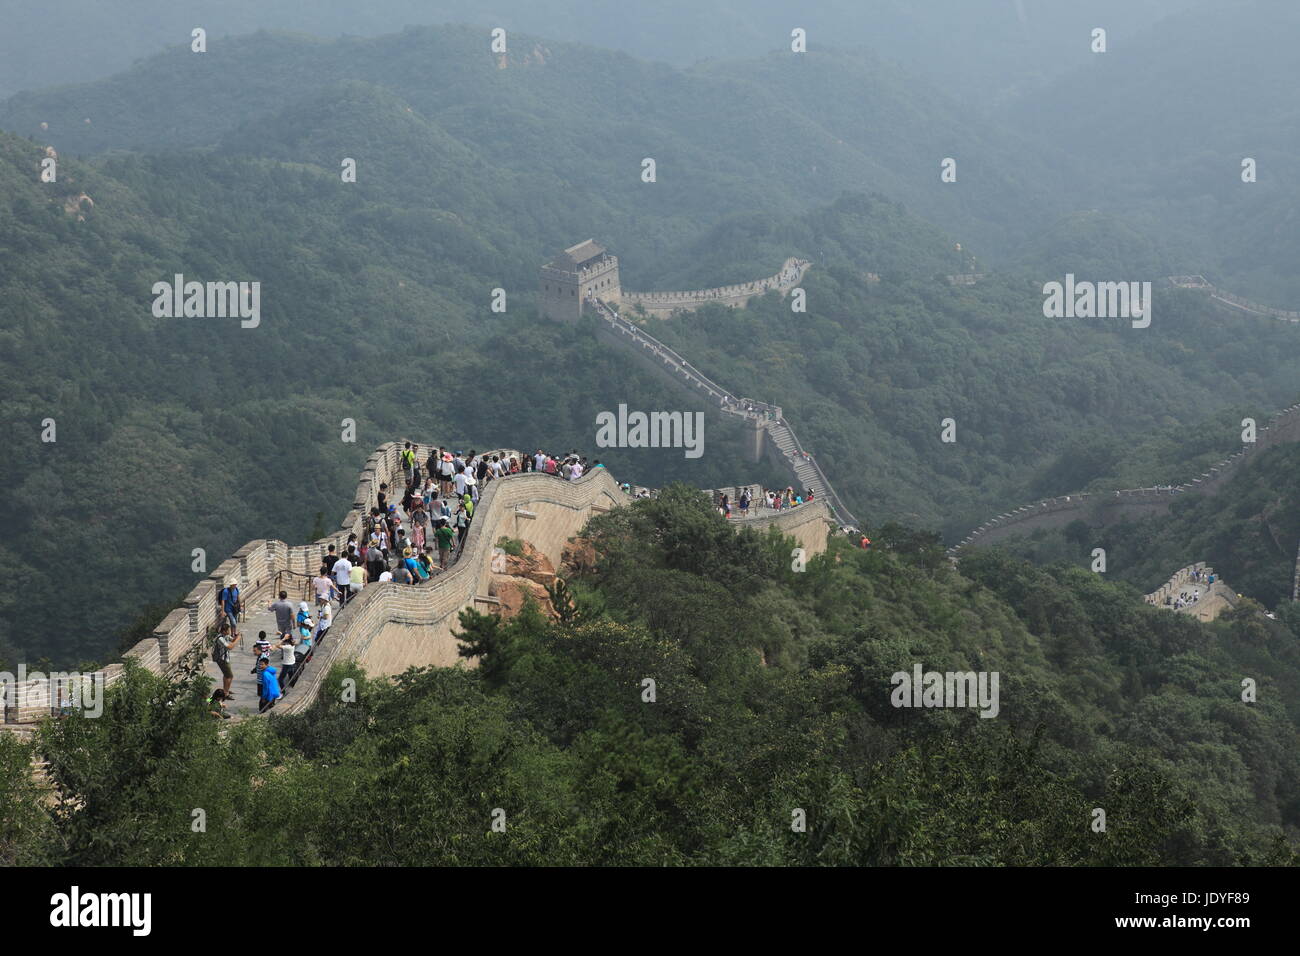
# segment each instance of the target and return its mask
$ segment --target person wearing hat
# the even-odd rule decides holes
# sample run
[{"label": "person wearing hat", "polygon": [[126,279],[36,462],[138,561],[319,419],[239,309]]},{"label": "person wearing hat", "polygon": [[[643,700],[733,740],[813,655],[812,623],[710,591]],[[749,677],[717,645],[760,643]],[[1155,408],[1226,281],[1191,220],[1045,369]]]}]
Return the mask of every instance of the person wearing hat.
[{"label": "person wearing hat", "polygon": [[467,472],[465,481],[466,491],[473,500],[477,501],[478,497],[478,481],[473,473]]},{"label": "person wearing hat", "polygon": [[413,553],[411,547],[406,547],[403,551],[403,556],[402,565],[410,574],[413,582],[417,582],[427,580],[428,576],[417,559],[413,557]]},{"label": "person wearing hat", "polygon": [[242,610],[242,601],[237,580],[232,578],[226,584],[219,594],[218,600],[221,613],[229,624],[232,634],[238,635],[238,621],[239,615]]},{"label": "person wearing hat", "polygon": [[454,472],[454,467],[451,453],[444,449],[440,449],[441,459],[438,473],[441,484],[441,491],[444,496],[450,494],[452,487],[452,483]]},{"label": "person wearing hat", "polygon": [[446,569],[455,535],[454,531],[445,517],[439,517],[435,527],[434,534],[438,549],[440,568]]}]

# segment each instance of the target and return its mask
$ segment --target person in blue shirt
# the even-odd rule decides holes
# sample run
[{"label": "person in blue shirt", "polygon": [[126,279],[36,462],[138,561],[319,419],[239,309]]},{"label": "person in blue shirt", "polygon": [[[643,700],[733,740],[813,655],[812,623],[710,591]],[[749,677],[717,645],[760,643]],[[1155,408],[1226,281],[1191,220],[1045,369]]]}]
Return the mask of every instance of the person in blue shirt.
[{"label": "person in blue shirt", "polygon": [[417,559],[413,557],[410,548],[406,548],[403,552],[404,557],[402,563],[408,570],[411,573],[413,582],[423,581],[428,579],[428,575],[422,567]]},{"label": "person in blue shirt", "polygon": [[221,591],[219,595],[219,601],[222,612],[229,624],[232,635],[238,636],[238,615],[241,609],[241,602],[238,584],[232,580]]},{"label": "person in blue shirt", "polygon": [[265,712],[274,706],[275,702],[281,698],[282,694],[278,680],[278,671],[276,667],[272,666],[265,660],[258,660],[259,694],[260,701],[259,712]]}]

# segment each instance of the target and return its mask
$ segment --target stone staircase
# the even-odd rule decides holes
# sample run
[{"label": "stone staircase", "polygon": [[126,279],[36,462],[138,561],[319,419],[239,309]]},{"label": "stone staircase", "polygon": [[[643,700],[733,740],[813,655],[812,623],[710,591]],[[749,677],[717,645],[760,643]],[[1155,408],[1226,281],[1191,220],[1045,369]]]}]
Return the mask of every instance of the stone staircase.
[{"label": "stone staircase", "polygon": [[783,417],[780,407],[736,396],[701,373],[678,353],[636,325],[623,318],[612,306],[597,297],[589,301],[596,315],[608,323],[621,343],[649,352],[682,386],[703,391],[717,403],[720,411],[760,422],[772,443],[785,459],[799,487],[812,490],[816,498],[826,501],[839,525],[857,527],[857,520],[844,505],[819,465],[806,452],[794,431]]}]

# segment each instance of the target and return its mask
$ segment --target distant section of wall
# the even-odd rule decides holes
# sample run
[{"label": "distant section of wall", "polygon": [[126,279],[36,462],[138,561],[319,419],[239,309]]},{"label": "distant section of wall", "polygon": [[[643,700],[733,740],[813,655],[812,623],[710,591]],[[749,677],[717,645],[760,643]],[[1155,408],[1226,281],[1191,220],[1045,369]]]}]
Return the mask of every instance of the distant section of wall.
[{"label": "distant section of wall", "polygon": [[[1212,621],[1224,611],[1237,606],[1239,599],[1235,591],[1219,579],[1211,584],[1205,579],[1215,572],[1202,561],[1180,569],[1160,588],[1144,597],[1147,603],[1166,609],[1165,599],[1176,600],[1184,591],[1197,590],[1202,592],[1199,600],[1176,610],[1204,622]],[[1192,573],[1201,571],[1201,580],[1195,580]]]},{"label": "distant section of wall", "polygon": [[623,291],[620,297],[601,295],[609,301],[618,301],[631,308],[638,306],[660,318],[665,318],[678,311],[691,311],[709,303],[716,303],[731,307],[743,307],[752,297],[764,294],[769,291],[778,291],[783,294],[796,286],[810,266],[810,262],[793,257],[786,260],[780,272],[766,278],[734,285],[699,290],[656,292],[637,292]]},{"label": "distant section of wall", "polygon": [[1123,519],[1132,519],[1167,512],[1175,497],[1185,493],[1215,494],[1246,460],[1273,446],[1300,440],[1300,402],[1282,411],[1257,433],[1257,440],[1189,482],[1177,487],[1133,489],[1120,491],[1084,493],[1043,500],[994,517],[975,529],[956,545],[948,549],[949,556],[956,558],[964,548],[991,543],[1014,534],[1022,534],[1041,528],[1061,527],[1076,520],[1082,520],[1093,526],[1105,526]]}]

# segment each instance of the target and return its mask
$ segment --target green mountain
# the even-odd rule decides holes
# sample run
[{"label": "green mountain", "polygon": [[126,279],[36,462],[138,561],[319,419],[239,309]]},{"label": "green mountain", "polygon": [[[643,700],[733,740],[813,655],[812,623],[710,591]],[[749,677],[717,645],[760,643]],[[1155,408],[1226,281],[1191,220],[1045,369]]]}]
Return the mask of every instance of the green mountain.
[{"label": "green mountain", "polygon": [[[1129,272],[1149,264],[1202,275],[1238,295],[1293,311],[1300,302],[1300,281],[1293,266],[1300,251],[1300,223],[1294,214],[1300,194],[1290,172],[1300,160],[1295,103],[1283,93],[1300,81],[1293,41],[1300,31],[1300,9],[1285,0],[1245,0],[1231,4],[1210,4],[1174,15],[1136,36],[1110,42],[1109,50],[1000,109],[997,119],[1058,149],[1057,166],[1068,175],[1070,197],[1079,208],[1097,208],[1121,219],[1117,243],[1127,245],[1134,228],[1145,235],[1149,249],[1128,264]],[[1256,160],[1256,182],[1242,182],[1243,159]],[[1030,254],[1029,263],[1041,259],[1041,250]]]},{"label": "green mountain", "polygon": [[1295,614],[1300,605],[1290,608],[1300,531],[1300,448],[1289,445],[1269,449],[1243,467],[1213,496],[1189,495],[1174,504],[1169,515],[1125,522],[1102,529],[1058,529],[1000,542],[1007,550],[1040,563],[1063,561],[1087,566],[1093,547],[1106,548],[1108,574],[1150,593],[1161,585],[1178,569],[1196,561],[1206,561],[1234,590],[1267,606]]},{"label": "green mountain", "polygon": [[[166,606],[191,585],[194,548],[214,563],[255,535],[304,540],[318,517],[337,520],[368,450],[399,434],[469,445],[585,445],[597,412],[615,407],[680,408],[687,400],[578,327],[538,323],[532,307],[538,264],[572,241],[593,234],[620,256],[625,288],[695,287],[765,276],[791,253],[814,260],[806,314],[773,297],[740,312],[712,308],[653,329],[731,389],[782,404],[855,513],[958,533],[1037,490],[1069,492],[1105,474],[1089,456],[1063,459],[1080,434],[1134,442],[1194,425],[1225,403],[1267,410],[1293,401],[1297,366],[1290,327],[1225,318],[1195,296],[1162,295],[1151,330],[1043,319],[1039,286],[1010,276],[955,290],[937,276],[972,268],[971,251],[909,209],[1005,238],[1036,201],[1010,174],[955,193],[937,181],[935,119],[964,149],[962,164],[1028,171],[998,156],[998,138],[936,94],[901,82],[878,59],[833,53],[679,70],[593,49],[516,36],[507,61],[485,53],[477,28],[450,28],[329,42],[264,34],[225,43],[204,58],[178,49],[104,83],[12,98],[2,108],[3,125],[44,134],[39,143],[0,133],[0,358],[9,381],[25,385],[6,406],[12,447],[0,474],[10,485],[0,563],[19,585],[0,597],[0,643],[69,664],[113,655],[116,635],[144,605]],[[617,476],[652,484],[683,478],[704,487],[785,477],[744,461],[735,429],[714,417],[708,455],[696,462],[613,448],[604,457]],[[260,281],[263,319],[255,330],[231,320],[154,319],[151,288],[178,273],[200,281]],[[86,554],[139,556],[84,585],[93,627],[79,605],[61,600],[60,542]],[[38,181],[46,138],[60,151],[57,183]],[[959,422],[955,446],[936,441],[945,417]],[[893,188],[889,198],[841,189],[866,182]],[[658,182],[641,182],[640,160],[658,158]],[[508,290],[507,313],[490,312],[491,289]],[[338,440],[345,418],[359,423],[356,446]],[[357,183],[341,181],[342,158],[357,160]],[[57,422],[57,442],[39,440],[44,419]]]},{"label": "green mountain", "polygon": [[[790,540],[737,533],[698,495],[678,487],[597,518],[587,528],[600,556],[595,572],[573,577],[561,621],[529,610],[508,622],[467,611],[461,617],[462,654],[479,656],[480,667],[412,670],[395,681],[368,681],[356,668],[339,668],[306,714],[239,721],[225,733],[209,715],[201,683],[161,680],[137,669],[112,690],[103,715],[47,722],[38,742],[51,776],[76,806],[36,799],[23,745],[0,734],[0,771],[11,784],[0,810],[6,863],[161,865],[1276,865],[1296,862],[1300,658],[1295,630],[1249,613],[1209,626],[1143,605],[1132,590],[1077,569],[1040,570],[994,552],[972,555],[955,571],[933,541],[892,528],[878,532],[879,549],[864,553],[840,537],[801,574],[789,570]],[[896,675],[922,670],[995,672],[998,691],[964,707],[903,707]],[[194,806],[202,806],[219,842],[187,825]],[[1242,673],[1260,676],[1257,703],[1239,700]],[[494,807],[504,808],[508,839],[492,831]],[[1097,806],[1106,810],[1104,835],[1092,830]],[[356,680],[357,698],[341,693],[345,676]],[[655,680],[653,703],[642,696],[648,674]]]}]

